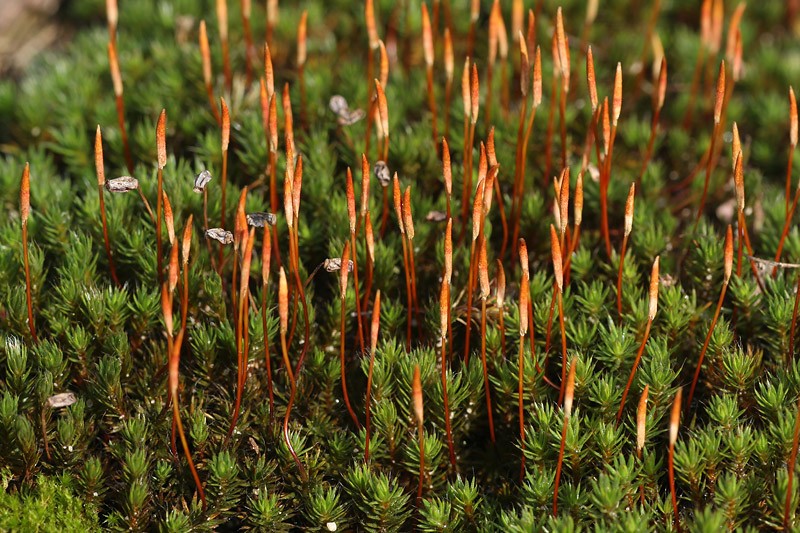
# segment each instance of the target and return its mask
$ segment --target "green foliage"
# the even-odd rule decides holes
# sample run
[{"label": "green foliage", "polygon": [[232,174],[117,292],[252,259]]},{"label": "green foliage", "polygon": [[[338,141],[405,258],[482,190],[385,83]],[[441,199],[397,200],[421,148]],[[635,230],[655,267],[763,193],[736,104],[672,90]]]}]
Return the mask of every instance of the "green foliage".
[{"label": "green foliage", "polygon": [[[481,82],[471,176],[466,173],[459,75],[469,40],[470,16],[459,2],[426,2],[438,23],[433,83],[439,119],[434,147],[420,39],[421,3],[376,0],[377,30],[388,51],[389,169],[411,193],[416,302],[405,292],[409,258],[393,207],[393,192],[372,175],[378,158],[374,117],[341,126],[327,103],[334,94],[344,95],[352,109],[372,110],[373,81],[367,78],[367,53],[375,60],[370,76],[379,76],[377,50],[369,50],[362,0],[282,2],[271,42],[278,128],[274,168],[259,95],[266,12],[263,1],[252,7],[255,78],[248,79],[240,2],[227,2],[233,80],[227,88],[218,18],[208,2],[143,0],[122,1],[116,42],[124,85],[125,123],[134,165],[127,166],[109,69],[103,1],[66,1],[58,15],[71,37],[0,83],[0,250],[0,530],[23,530],[488,531],[675,530],[667,472],[669,411],[679,387],[686,397],[713,321],[693,400],[683,407],[674,459],[679,526],[691,531],[782,529],[800,387],[794,326],[800,237],[793,218],[774,277],[772,265],[786,219],[787,86],[800,75],[797,30],[780,2],[749,3],[740,25],[745,68],[726,102],[704,211],[696,213],[705,182],[704,155],[711,141],[714,74],[728,42],[713,54],[697,35],[698,5],[663,1],[655,29],[669,62],[669,83],[649,166],[642,168],[653,117],[652,40],[647,40],[648,2],[609,0],[595,22],[581,29],[586,2],[564,2],[563,15],[571,46],[572,76],[563,116],[567,147],[562,146],[556,66],[548,45],[555,18],[555,2],[536,2],[535,44],[541,46],[544,93],[531,134],[524,168],[518,168],[519,58],[510,2],[499,3],[512,43],[487,76],[489,2],[481,2],[472,56]],[[183,331],[176,404],[206,500],[202,500],[173,427],[168,326],[162,301],[171,280],[159,270],[153,222],[141,199],[157,206],[156,130],[159,110],[168,113],[163,187],[172,205],[177,244],[191,215],[189,261],[176,280],[172,331]],[[601,124],[583,162],[591,116],[584,74],[583,42],[592,45],[600,94],[610,96],[616,61],[622,63],[624,102],[615,139],[608,193],[609,252],[603,239],[599,177],[604,138]],[[462,219],[462,194],[471,211],[480,150],[493,126],[499,174],[483,228],[491,277],[484,329],[478,288],[469,309],[466,290],[479,262],[470,253],[470,218]],[[566,258],[562,335],[549,235],[562,152],[570,172],[573,201],[577,175],[583,170],[584,202],[579,242]],[[246,185],[245,212],[274,211],[272,259],[262,280],[264,232],[255,230],[246,313],[238,326],[233,287],[241,282],[241,234],[235,251],[205,237],[206,226],[233,228],[236,200]],[[374,258],[366,248],[365,221],[358,216],[354,265],[342,303],[339,273],[316,268],[341,255],[350,232],[344,176],[354,171],[356,207],[360,214],[362,152],[370,165],[366,198],[374,231]],[[438,304],[443,274],[446,197],[439,148],[446,115],[452,167],[453,267],[450,297],[452,339],[441,339]],[[296,217],[298,265],[292,263],[283,199],[287,167],[283,83],[294,120],[294,155],[302,155],[304,178]],[[206,95],[197,37],[204,18],[211,43],[213,95],[225,98],[232,122],[223,205],[220,130]],[[106,179],[131,174],[139,180],[140,193],[113,194],[102,190],[111,255],[120,284],[114,282],[106,249],[91,147],[97,124],[102,130]],[[532,329],[519,339],[521,267],[514,256],[512,205],[529,252]],[[740,238],[729,166],[732,122],[736,121],[743,141],[746,239]],[[18,187],[26,161],[31,168],[31,210],[27,227],[33,324],[29,324]],[[291,290],[286,353],[297,382],[291,382],[282,351],[278,293],[278,255]],[[456,67],[451,108],[444,110],[443,24],[452,24]],[[731,222],[737,256],[718,319],[714,315],[724,275],[724,234]],[[620,250],[626,194],[636,181],[633,228],[625,255]],[[648,330],[650,268],[657,255],[661,266],[657,313]],[[568,419],[561,396],[569,359],[575,361],[574,403]],[[297,70],[297,26],[307,9],[308,62]],[[413,402],[412,375],[420,367],[423,409],[421,444]],[[377,349],[370,353],[372,297],[382,291]],[[636,406],[646,386],[649,391],[642,449],[638,449]],[[499,306],[495,259],[501,260],[506,278],[505,302]],[[211,171],[206,196],[192,191],[195,174]],[[798,485],[794,479],[788,528],[797,528]],[[622,409],[623,392],[640,349],[642,355]],[[724,7],[724,36],[731,35],[732,4]],[[306,289],[306,307],[298,303],[295,273]],[[521,197],[513,197],[516,171],[525,178]],[[617,310],[617,276],[622,259],[621,312]],[[574,203],[567,222],[570,239],[576,235]],[[168,265],[171,246],[165,230],[162,262]],[[357,424],[344,405],[344,379]],[[75,395],[65,406],[54,402],[63,392]],[[467,328],[471,328],[469,363],[464,358]],[[245,368],[239,404],[237,366]],[[556,474],[562,442],[564,450],[556,496]],[[689,108],[695,71],[698,97]],[[374,272],[366,299],[368,264]],[[369,460],[365,458],[369,409]]]},{"label": "green foliage", "polygon": [[0,529],[7,531],[101,531],[97,515],[97,510],[93,505],[82,500],[73,489],[74,482],[70,476],[51,477],[39,476],[34,487],[25,487],[13,492],[8,487],[8,471],[3,474],[3,485],[0,489]]}]

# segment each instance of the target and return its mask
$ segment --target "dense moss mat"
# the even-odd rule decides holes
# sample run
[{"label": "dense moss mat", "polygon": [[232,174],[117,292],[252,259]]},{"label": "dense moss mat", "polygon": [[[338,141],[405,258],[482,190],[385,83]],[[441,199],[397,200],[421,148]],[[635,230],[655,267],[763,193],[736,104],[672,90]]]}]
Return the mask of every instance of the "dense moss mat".
[{"label": "dense moss mat", "polygon": [[[208,168],[208,225],[218,226],[221,216],[222,136],[205,93],[197,33],[202,18],[209,26],[216,97],[225,96],[232,122],[225,209],[230,230],[239,193],[247,185],[246,212],[270,211],[269,150],[258,97],[263,55],[258,51],[253,84],[247,84],[239,2],[228,2],[233,83],[227,91],[214,1],[130,0],[121,3],[116,42],[122,71],[127,131],[141,193],[156,207],[156,123],[162,108],[167,113],[165,183],[179,239],[190,214],[194,218],[188,274],[188,317],[180,364],[180,412],[208,505],[204,510],[180,445],[171,452],[172,420],[167,390],[167,344],[153,225],[137,193],[104,194],[110,244],[121,285],[114,285],[105,251],[93,152],[95,128],[101,125],[107,179],[128,174],[108,63],[104,1],[67,1],[58,15],[72,37],[35,60],[18,78],[0,80],[0,239],[0,393],[0,530],[259,530],[388,531],[675,530],[667,467],[671,405],[680,387],[685,400],[723,283],[723,239],[729,222],[738,246],[732,168],[732,122],[741,134],[747,226],[755,258],[773,259],[787,212],[784,183],[789,148],[789,85],[800,78],[800,45],[782,1],[752,2],[741,17],[742,71],[725,105],[706,207],[693,227],[705,174],[686,180],[711,144],[716,73],[726,50],[735,3],[710,2],[722,6],[721,46],[694,69],[701,48],[699,4],[663,0],[655,29],[668,62],[669,80],[652,161],[638,184],[632,231],[623,270],[622,317],[616,311],[616,284],[626,195],[641,171],[652,118],[655,40],[642,53],[653,2],[606,0],[592,26],[584,29],[586,2],[562,2],[572,61],[570,91],[564,115],[573,199],[591,114],[581,37],[592,43],[600,98],[611,97],[615,65],[623,65],[623,99],[608,195],[612,253],[603,244],[596,153],[584,177],[583,223],[563,297],[568,358],[575,361],[574,409],[567,426],[556,516],[551,515],[564,416],[557,388],[564,372],[558,314],[546,343],[554,280],[550,243],[554,176],[562,170],[559,110],[552,105],[554,1],[522,2],[537,11],[533,41],[541,46],[544,98],[535,119],[527,159],[520,231],[529,249],[535,350],[524,350],[524,443],[520,441],[518,412],[519,262],[500,255],[504,235],[499,207],[512,207],[519,109],[519,52],[511,34],[513,1],[501,2],[509,39],[508,62],[498,59],[493,74],[491,125],[486,123],[489,2],[481,2],[474,57],[482,88],[473,158],[493,125],[500,184],[485,222],[490,289],[486,335],[480,335],[480,299],[468,310],[469,231],[456,214],[451,302],[454,357],[446,375],[457,466],[449,466],[441,379],[439,305],[445,225],[426,216],[446,208],[445,188],[427,106],[419,1],[376,0],[377,32],[386,42],[391,64],[386,90],[391,138],[387,166],[410,191],[419,306],[410,351],[406,350],[407,301],[401,236],[390,204],[387,231],[380,236],[383,191],[373,175],[368,200],[376,234],[372,294],[381,289],[381,322],[372,380],[370,462],[364,462],[365,430],[356,427],[344,405],[338,356],[341,342],[338,276],[321,269],[307,287],[310,339],[303,343],[303,311],[287,351],[293,365],[307,351],[286,432],[305,474],[300,474],[281,427],[291,391],[280,350],[277,250],[273,250],[270,280],[261,284],[261,230],[256,231],[249,289],[247,373],[238,424],[228,439],[237,393],[237,331],[231,301],[233,247],[225,248],[221,277],[203,235],[203,196],[192,191],[195,175]],[[707,351],[694,401],[683,410],[673,458],[680,527],[697,531],[782,529],[800,380],[791,329],[800,254],[800,235],[792,219],[776,277],[768,268],[756,278],[745,256],[740,275],[734,273]],[[341,252],[349,234],[345,171],[354,169],[356,205],[367,120],[340,127],[327,102],[336,93],[366,112],[373,87],[367,77],[368,42],[362,1],[282,2],[272,44],[278,106],[277,227],[282,265],[288,267],[289,247],[283,201],[285,115],[279,98],[286,82],[294,117],[295,151],[303,156],[303,182],[298,224],[301,279]],[[459,214],[464,184],[461,79],[470,24],[467,2],[442,1],[436,49],[435,84],[440,136],[449,113],[454,212]],[[363,425],[369,354],[359,348],[352,276],[345,297],[346,376],[355,415]],[[30,162],[31,210],[28,222],[35,342],[27,318],[19,194],[24,162]],[[648,318],[648,277],[657,255],[661,266],[658,310],[619,424],[615,419]],[[425,483],[421,501],[416,496],[421,454],[411,402],[414,367],[420,366],[424,408]],[[442,28],[452,18],[455,49],[453,103],[445,112]],[[308,16],[308,57],[301,85],[296,66],[296,27],[305,8]],[[637,455],[636,405],[645,386],[649,389],[643,453]],[[491,443],[480,350],[485,340],[496,443]],[[360,223],[356,258],[363,297],[368,253]],[[265,11],[262,1],[251,12],[257,50],[264,41]],[[505,302],[497,302],[495,259],[501,259],[507,281]],[[794,480],[788,527],[797,528],[798,483]],[[274,410],[269,403],[264,336],[273,372]],[[473,322],[470,364],[463,363],[466,321]],[[57,408],[48,399],[63,392],[74,392],[77,402]],[[695,71],[699,95],[684,126]],[[372,169],[377,159],[374,127],[368,157]],[[552,111],[553,140],[548,168],[548,121]],[[181,319],[177,297],[173,308],[176,331]],[[727,56],[730,82],[736,58]],[[373,304],[364,302],[367,328]],[[171,251],[164,231],[164,263]],[[796,157],[791,189],[799,182]]]},{"label": "dense moss mat", "polygon": [[100,527],[96,513],[96,508],[92,505],[87,505],[82,496],[77,495],[73,489],[73,482],[69,474],[50,478],[40,475],[36,480],[35,487],[14,494],[8,493],[6,487],[0,489],[0,528],[4,531],[24,531],[37,532],[60,531],[99,531]]}]

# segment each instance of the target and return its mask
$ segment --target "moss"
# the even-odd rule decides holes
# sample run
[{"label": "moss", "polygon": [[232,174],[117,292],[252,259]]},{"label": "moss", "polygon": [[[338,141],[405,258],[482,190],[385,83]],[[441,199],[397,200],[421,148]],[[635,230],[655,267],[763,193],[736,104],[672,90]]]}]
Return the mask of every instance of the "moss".
[{"label": "moss", "polygon": [[74,480],[67,474],[56,476],[38,476],[33,484],[17,490],[11,490],[8,484],[8,473],[7,471],[0,492],[0,529],[5,531],[34,532],[61,531],[101,531],[96,507],[79,496],[74,489]]}]

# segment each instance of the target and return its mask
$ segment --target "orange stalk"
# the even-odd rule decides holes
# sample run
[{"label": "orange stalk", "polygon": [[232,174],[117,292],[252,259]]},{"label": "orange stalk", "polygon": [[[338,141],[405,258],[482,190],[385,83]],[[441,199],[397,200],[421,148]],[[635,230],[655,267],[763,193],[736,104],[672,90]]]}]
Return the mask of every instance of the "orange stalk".
[{"label": "orange stalk", "polygon": [[687,409],[690,408],[696,385],[697,385],[705,354],[707,350],[720,313],[732,271],[733,257],[733,245],[732,228],[728,224],[724,246],[724,272],[723,283],[719,298],[713,318],[698,359],[697,367],[694,375],[687,401]]},{"label": "orange stalk", "polygon": [[[797,105],[794,92],[791,86],[789,90],[790,106],[790,148],[786,172],[786,177],[785,198],[787,210],[788,210],[790,192],[791,190],[791,183],[793,156],[798,140],[798,118]],[[787,221],[789,217],[787,213]]]},{"label": "orange stalk", "polygon": [[216,0],[216,12],[218,23],[220,40],[221,44],[223,61],[223,66],[226,88],[229,95],[232,89],[232,74],[229,51],[228,28],[228,21],[227,0]]},{"label": "orange stalk", "polygon": [[[637,434],[636,447],[637,459],[641,461],[645,444],[646,434],[647,406],[647,402],[649,394],[649,385],[646,384],[640,397],[640,400],[637,408],[636,423]],[[641,504],[644,504],[644,482],[640,486],[640,500]]]},{"label": "orange stalk", "polygon": [[204,83],[208,99],[212,113],[219,126],[221,126],[221,116],[216,104],[213,88],[211,55],[205,20],[201,20],[199,28],[199,44],[201,55]]},{"label": "orange stalk", "polygon": [[253,43],[251,24],[251,16],[252,0],[241,0],[241,12],[243,33],[245,42],[245,61],[246,83],[249,88],[253,78],[253,69],[252,65],[255,61],[255,47]]},{"label": "orange stalk", "polygon": [[449,404],[449,399],[447,389],[447,373],[448,361],[446,353],[447,349],[447,338],[449,325],[450,303],[450,284],[445,275],[440,292],[440,335],[439,335],[441,346],[441,378],[443,397],[444,416],[449,458],[451,468],[455,469],[456,465],[456,459],[452,434]]},{"label": "orange stalk", "polygon": [[23,263],[25,273],[26,287],[26,300],[28,319],[28,326],[34,343],[38,342],[34,320],[32,305],[32,293],[31,289],[32,285],[30,272],[28,242],[28,229],[27,225],[30,212],[30,174],[29,163],[26,162],[21,179],[20,194],[20,214],[22,230],[22,241]]},{"label": "orange stalk", "polygon": [[419,365],[415,365],[412,381],[412,405],[417,423],[418,430],[419,450],[420,465],[418,490],[417,493],[417,507],[421,507],[421,502],[425,477],[424,430],[423,426],[424,420],[423,403],[422,390]]},{"label": "orange stalk", "polygon": [[695,102],[699,86],[701,74],[705,65],[707,43],[711,14],[711,0],[703,0],[701,11],[701,31],[700,44],[694,70],[690,89],[689,100],[682,124],[684,129],[688,131],[694,111]]},{"label": "orange stalk", "polygon": [[[221,194],[221,218],[220,227],[226,230],[226,200],[227,178],[228,156],[228,150],[230,138],[230,117],[228,108],[224,98],[220,97],[222,113],[221,141],[222,161]],[[222,256],[224,248],[220,247],[218,257],[218,267],[221,273],[223,260]]]},{"label": "orange stalk", "polygon": [[303,480],[307,480],[307,475],[303,466],[292,445],[288,429],[288,423],[296,392],[296,384],[290,361],[288,355],[286,339],[286,335],[288,328],[288,287],[285,273],[283,267],[279,268],[279,290],[278,295],[280,323],[280,335],[281,347],[284,363],[290,382],[290,395],[289,402],[287,406],[283,424],[283,432],[284,440],[297,466]]},{"label": "orange stalk", "polygon": [[134,166],[125,125],[125,110],[123,96],[123,83],[121,75],[115,42],[110,41],[108,45],[109,66],[111,74],[115,97],[117,115],[126,163],[129,174],[134,174]]},{"label": "orange stalk", "polygon": [[554,227],[551,223],[550,229],[552,258],[554,271],[556,294],[558,305],[562,350],[562,374],[561,385],[559,393],[559,404],[564,399],[566,380],[566,372],[567,352],[563,302],[563,267],[561,247]]},{"label": "orange stalk", "polygon": [[574,394],[575,376],[577,365],[577,358],[573,356],[570,366],[570,370],[566,385],[566,389],[563,407],[564,417],[556,472],[553,502],[553,516],[557,515],[559,489],[567,431],[572,410]]},{"label": "orange stalk", "polygon": [[697,216],[694,224],[693,233],[696,228],[703,213],[711,174],[713,167],[714,158],[713,156],[720,127],[721,116],[723,103],[725,99],[725,61],[721,62],[717,84],[714,117],[714,126],[710,143],[706,165],[704,185],[698,208]]},{"label": "orange stalk", "polygon": [[438,138],[437,129],[437,118],[436,103],[434,91],[434,50],[433,33],[431,27],[431,23],[426,3],[422,3],[421,7],[422,17],[422,39],[424,59],[426,68],[426,76],[428,105],[431,116],[431,121],[432,135],[434,146],[436,146]]},{"label": "orange stalk", "polygon": [[626,202],[624,228],[624,235],[620,253],[617,283],[617,309],[620,320],[622,319],[622,286],[624,262],[627,248],[628,239],[632,229],[635,193],[635,183],[632,183],[630,189]]},{"label": "orange stalk", "polygon": [[268,309],[267,304],[267,297],[271,257],[271,238],[269,224],[265,224],[262,242],[261,260],[262,262],[262,283],[261,306],[262,322],[263,344],[267,374],[267,382],[269,405],[270,420],[271,422],[274,414],[274,403],[273,382],[269,344],[267,316]]},{"label": "orange stalk", "polygon": [[638,351],[628,380],[625,387],[616,419],[616,424],[619,425],[627,396],[631,386],[644,350],[649,337],[651,326],[657,311],[659,280],[659,257],[657,256],[654,262],[651,273],[649,293],[649,311],[644,335]]},{"label": "orange stalk", "polygon": [[656,137],[659,127],[660,113],[664,103],[667,85],[667,62],[664,56],[661,62],[660,72],[658,80],[658,90],[657,95],[653,102],[654,104],[650,135],[644,157],[641,170],[636,183],[640,183],[649,165],[653,151]]},{"label": "orange stalk", "polygon": [[411,187],[407,185],[404,195],[402,204],[403,212],[403,224],[406,238],[408,242],[409,260],[410,276],[411,280],[412,298],[415,315],[418,319],[420,313],[418,299],[416,276],[415,258],[413,240],[415,235],[415,231],[413,221],[410,195],[411,191]]},{"label": "orange stalk", "polygon": [[182,340],[184,336],[183,331],[180,331],[174,345],[173,351],[170,356],[170,388],[171,392],[174,418],[183,449],[185,455],[202,504],[202,508],[205,513],[207,504],[203,487],[193,461],[191,455],[180,415],[178,401],[178,370]]},{"label": "orange stalk", "polygon": [[486,244],[485,238],[481,238],[480,242],[478,262],[478,273],[480,285],[481,311],[481,357],[483,370],[484,386],[490,432],[490,436],[492,443],[496,442],[493,420],[491,401],[491,395],[489,387],[488,370],[486,356],[486,301],[489,295],[489,283]]},{"label": "orange stalk", "polygon": [[346,195],[350,235],[350,248],[352,252],[353,264],[353,270],[357,323],[358,330],[357,331],[360,348],[363,354],[365,348],[363,328],[361,313],[361,305],[358,278],[356,241],[356,227],[357,223],[356,208],[352,175],[348,167],[346,182]]},{"label": "orange stalk", "polygon": [[[376,293],[372,314],[370,354],[370,360],[366,388],[365,413],[365,454],[364,459],[365,463],[369,463],[371,426],[371,393],[373,374],[375,356],[379,332],[380,320],[380,289]],[[348,268],[344,264],[342,268]]]},{"label": "orange stalk", "polygon": [[166,164],[166,112],[163,108],[158,119],[156,131],[157,157],[157,194],[156,217],[156,233],[157,255],[157,277],[160,284],[163,279],[162,233],[163,170]]},{"label": "orange stalk", "polygon": [[452,91],[454,71],[454,61],[453,44],[449,27],[444,29],[444,57],[446,80],[445,86],[444,109],[443,113],[444,119],[444,137],[449,138],[450,112],[452,97]]},{"label": "orange stalk", "polygon": [[472,234],[472,238],[470,246],[470,251],[469,272],[467,286],[467,293],[466,328],[464,358],[464,364],[468,365],[470,350],[470,338],[472,314],[473,292],[475,270],[474,265],[475,264],[476,242],[480,234],[480,221],[484,208],[484,190],[485,184],[484,180],[480,180],[478,184],[473,207]]},{"label": "orange stalk", "polygon": [[408,254],[408,249],[403,220],[402,198],[399,181],[396,172],[393,179],[393,203],[400,233],[403,255],[403,262],[406,286],[407,308],[407,327],[406,350],[410,352],[413,302]]},{"label": "orange stalk", "polygon": [[682,389],[679,387],[674,400],[670,418],[669,433],[668,470],[671,498],[674,514],[674,524],[679,533],[681,530],[679,513],[677,505],[677,501],[675,488],[674,471],[674,449],[677,439],[680,417],[682,399]]},{"label": "orange stalk", "polygon": [[117,287],[121,287],[117,274],[109,240],[103,189],[105,184],[104,161],[102,143],[102,136],[99,124],[97,127],[95,141],[95,163],[98,187],[99,201],[99,205],[104,241],[104,245],[112,278]]},{"label": "orange stalk", "polygon": [[531,110],[525,130],[521,151],[521,156],[514,197],[516,201],[516,205],[512,236],[512,242],[517,241],[520,233],[520,228],[522,207],[522,203],[524,196],[525,180],[528,146],[538,107],[541,105],[542,93],[541,50],[537,45],[532,71],[532,97]]},{"label": "orange stalk", "polygon": [[346,242],[341,259],[340,278],[339,286],[340,290],[341,307],[340,322],[340,333],[341,337],[340,344],[340,364],[341,382],[344,401],[347,409],[357,429],[361,428],[360,423],[350,403],[346,380],[346,361],[345,354],[346,336],[345,325],[346,295],[349,270],[348,266],[351,254],[350,243]]},{"label": "orange stalk", "polygon": [[522,452],[521,458],[520,483],[524,480],[525,464],[525,454],[524,403],[524,347],[525,339],[528,329],[528,303],[530,290],[528,274],[523,271],[520,289],[519,308],[519,340],[518,363],[518,406],[520,447]]},{"label": "orange stalk", "polygon": [[304,10],[298,23],[297,38],[297,64],[298,80],[300,92],[300,116],[301,124],[306,125],[306,89],[304,75],[304,69],[307,57],[307,23],[308,11]]}]

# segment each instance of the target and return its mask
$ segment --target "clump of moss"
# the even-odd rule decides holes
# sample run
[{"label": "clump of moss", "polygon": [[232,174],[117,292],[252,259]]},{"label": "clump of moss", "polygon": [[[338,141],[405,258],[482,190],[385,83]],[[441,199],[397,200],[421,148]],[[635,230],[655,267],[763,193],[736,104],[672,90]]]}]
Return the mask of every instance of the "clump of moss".
[{"label": "clump of moss", "polygon": [[0,527],[5,531],[101,531],[96,507],[77,494],[72,477],[66,473],[56,477],[38,476],[32,486],[24,487],[13,491],[9,491],[10,472],[5,472],[0,490]]},{"label": "clump of moss", "polygon": [[74,39],[36,59],[18,79],[0,80],[0,201],[9,215],[0,222],[0,427],[0,529],[16,529],[426,531],[575,529],[694,530],[793,528],[797,523],[797,403],[800,392],[796,322],[800,234],[795,226],[797,118],[790,82],[800,75],[794,13],[775,1],[738,7],[711,0],[698,7],[666,1],[657,12],[637,1],[607,0],[596,15],[577,5],[476,2],[476,13],[450,2],[322,1],[258,5],[218,0],[213,8],[182,0],[127,0],[116,13],[114,2],[66,2],[59,17],[75,28]]}]

